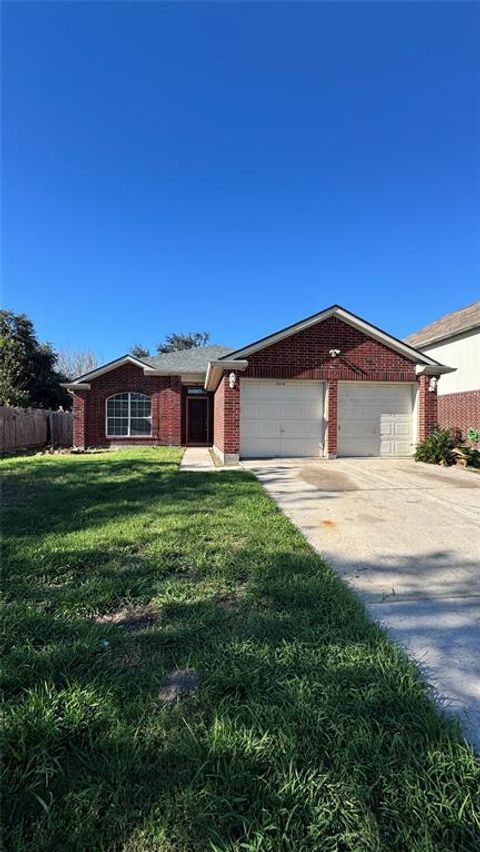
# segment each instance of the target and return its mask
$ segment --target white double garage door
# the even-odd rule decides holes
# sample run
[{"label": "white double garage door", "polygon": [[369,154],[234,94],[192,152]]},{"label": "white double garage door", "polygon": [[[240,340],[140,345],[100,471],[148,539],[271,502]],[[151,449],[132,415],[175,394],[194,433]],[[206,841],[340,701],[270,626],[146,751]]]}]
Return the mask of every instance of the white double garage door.
[{"label": "white double garage door", "polygon": [[[241,379],[240,454],[244,458],[293,457],[308,457],[323,456],[327,415],[325,404],[325,382],[315,381]],[[412,454],[414,398],[415,388],[410,384],[351,382],[339,382],[337,412],[337,455],[342,456],[407,456]]]}]

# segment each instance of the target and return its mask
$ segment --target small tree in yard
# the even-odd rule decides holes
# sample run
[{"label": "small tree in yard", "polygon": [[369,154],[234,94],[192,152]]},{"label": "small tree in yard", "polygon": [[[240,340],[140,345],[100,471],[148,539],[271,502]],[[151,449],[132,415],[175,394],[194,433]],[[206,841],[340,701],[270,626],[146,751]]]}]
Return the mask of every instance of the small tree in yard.
[{"label": "small tree in yard", "polygon": [[166,336],[165,340],[157,345],[157,353],[162,354],[206,346],[210,340],[210,333],[197,331],[186,333],[172,333]]},{"label": "small tree in yard", "polygon": [[41,344],[36,337],[33,322],[24,314],[17,314],[3,309],[0,313],[0,404],[10,406],[56,408],[60,407],[71,408],[71,396],[59,384],[66,379],[56,368],[57,354],[49,343]]},{"label": "small tree in yard", "polygon": [[68,379],[73,379],[86,373],[94,369],[98,366],[98,360],[96,354],[90,350],[60,350],[57,357],[57,366],[60,373]]}]

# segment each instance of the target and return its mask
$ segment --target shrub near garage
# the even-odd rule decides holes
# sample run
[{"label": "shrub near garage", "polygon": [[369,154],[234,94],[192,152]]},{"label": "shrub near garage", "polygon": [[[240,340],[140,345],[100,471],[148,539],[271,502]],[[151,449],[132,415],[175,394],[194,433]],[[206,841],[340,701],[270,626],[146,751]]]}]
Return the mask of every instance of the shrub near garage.
[{"label": "shrub near garage", "polygon": [[442,429],[438,427],[430,433],[425,440],[417,445],[414,457],[416,461],[447,466],[455,464],[456,460],[454,450],[463,445],[462,437],[446,429]]}]

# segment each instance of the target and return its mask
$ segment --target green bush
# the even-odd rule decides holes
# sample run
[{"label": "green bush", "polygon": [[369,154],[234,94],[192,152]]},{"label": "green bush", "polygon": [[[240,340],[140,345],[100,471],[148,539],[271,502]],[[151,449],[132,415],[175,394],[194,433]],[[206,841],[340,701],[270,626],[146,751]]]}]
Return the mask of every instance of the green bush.
[{"label": "green bush", "polygon": [[455,449],[463,445],[462,439],[456,435],[451,433],[448,429],[437,428],[429,434],[425,440],[417,445],[414,457],[416,461],[419,461],[432,464],[439,464],[445,466],[450,466],[456,463]]},{"label": "green bush", "polygon": [[462,446],[460,447],[456,447],[453,451],[456,463],[466,467],[472,467],[478,469],[480,468],[480,451],[472,447]]},{"label": "green bush", "polygon": [[476,444],[480,442],[480,430],[472,427],[467,430],[467,437],[469,441],[473,444]]}]

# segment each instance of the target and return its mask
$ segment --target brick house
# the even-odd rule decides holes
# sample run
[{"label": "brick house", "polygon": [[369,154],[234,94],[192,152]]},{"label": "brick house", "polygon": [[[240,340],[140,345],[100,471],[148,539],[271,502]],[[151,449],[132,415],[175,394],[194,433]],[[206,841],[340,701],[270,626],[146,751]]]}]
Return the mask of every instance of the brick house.
[{"label": "brick house", "polygon": [[235,351],[220,347],[205,347],[140,359],[128,354],[71,381],[67,386],[74,398],[74,446],[179,445],[211,446],[224,463],[235,462],[239,457],[384,456],[390,457],[410,455],[417,441],[422,440],[437,421],[437,378],[452,369],[360,318],[336,305]]},{"label": "brick house", "polygon": [[445,316],[406,338],[406,343],[419,349],[425,354],[455,368],[455,371],[443,377],[438,386],[438,421],[441,426],[460,431],[465,438],[469,428],[480,430],[480,300],[469,306]]}]

